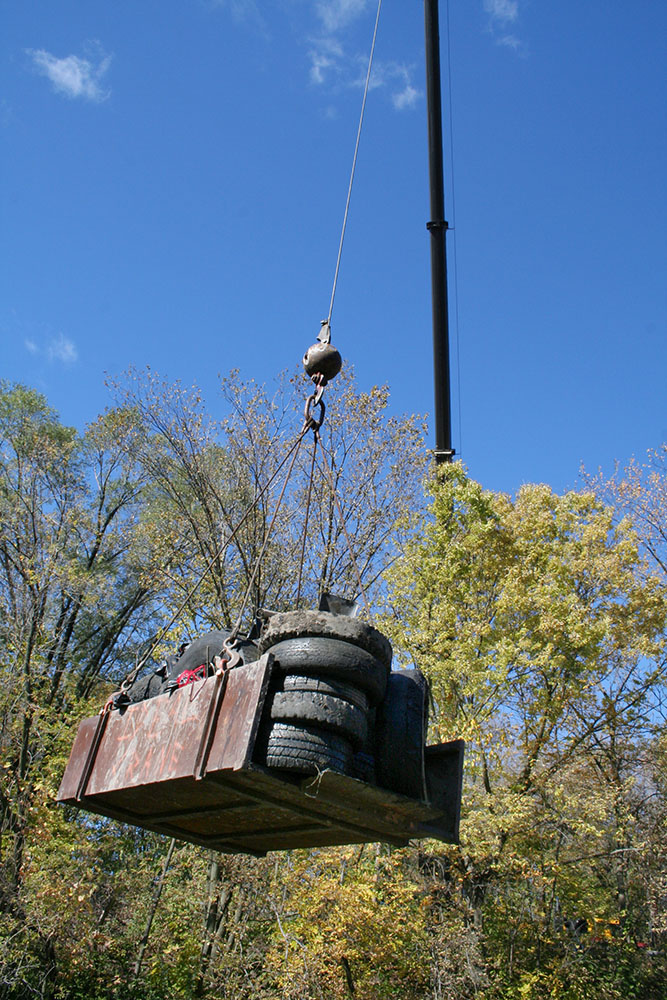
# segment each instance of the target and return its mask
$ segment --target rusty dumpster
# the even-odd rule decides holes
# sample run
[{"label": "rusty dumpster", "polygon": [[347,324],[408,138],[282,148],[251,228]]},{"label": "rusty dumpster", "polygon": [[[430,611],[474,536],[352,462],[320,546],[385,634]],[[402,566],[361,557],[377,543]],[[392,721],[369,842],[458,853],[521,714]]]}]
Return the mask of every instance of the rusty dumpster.
[{"label": "rusty dumpster", "polygon": [[58,802],[223,852],[239,852],[260,855],[272,850],[380,841],[404,846],[412,838],[431,837],[454,843],[458,837],[463,748],[462,740],[425,748],[426,798],[421,802],[329,769],[308,778],[261,766],[253,757],[271,672],[271,656],[264,655],[259,660],[184,687],[170,694],[81,721],[58,794]]}]

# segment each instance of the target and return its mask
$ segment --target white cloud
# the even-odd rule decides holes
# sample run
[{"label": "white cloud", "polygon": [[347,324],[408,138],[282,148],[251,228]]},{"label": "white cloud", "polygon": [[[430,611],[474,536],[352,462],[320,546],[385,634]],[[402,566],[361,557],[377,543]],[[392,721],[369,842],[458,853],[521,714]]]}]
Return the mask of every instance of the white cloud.
[{"label": "white cloud", "polygon": [[315,7],[315,14],[320,26],[317,37],[310,39],[310,81],[316,85],[339,86],[357,86],[365,80],[368,58],[358,54],[351,56],[346,52],[340,39],[340,34],[362,15],[368,6],[370,0],[317,0]]},{"label": "white cloud", "polygon": [[262,15],[257,0],[211,0],[212,6],[227,9],[231,14],[234,20],[238,22],[249,21],[257,26],[263,31],[265,27],[264,17]]},{"label": "white cloud", "polygon": [[72,55],[59,58],[44,50],[27,49],[27,53],[31,58],[35,69],[50,81],[55,91],[71,99],[79,98],[99,103],[109,97],[110,91],[103,88],[102,81],[108,70],[111,62],[111,56],[105,56],[100,51],[90,58],[85,58]]},{"label": "white cloud", "polygon": [[310,76],[311,82],[318,85],[324,83],[327,71],[334,67],[335,63],[332,59],[320,52],[313,51],[309,54],[311,59]]},{"label": "white cloud", "polygon": [[[422,95],[422,91],[413,86],[411,76],[411,69],[406,65],[393,62],[375,62],[371,79],[371,89],[385,87],[391,90],[391,101],[396,110],[400,111],[413,108]],[[363,79],[359,79],[359,85],[363,84]]]},{"label": "white cloud", "polygon": [[518,14],[518,0],[484,0],[484,9],[490,16],[493,20],[504,23],[510,23],[516,21]]},{"label": "white cloud", "polygon": [[521,40],[514,34],[508,31],[509,26],[514,24],[518,20],[519,14],[519,0],[484,0],[484,9],[488,16],[488,29],[494,38],[497,45],[503,46],[517,52],[523,48]]},{"label": "white cloud", "polygon": [[[314,31],[305,33],[310,83],[332,94],[351,88],[359,89],[364,86],[368,64],[368,49],[363,46],[370,44],[376,0],[309,0],[308,4],[295,5],[300,11],[308,8]],[[371,89],[385,88],[395,109],[399,111],[413,108],[422,93],[412,84],[410,67],[394,63],[381,64],[375,59],[370,85]],[[257,0],[209,0],[214,6],[229,11],[236,19],[253,17],[258,11]],[[335,109],[331,105],[323,112],[328,118],[335,115]],[[367,32],[363,24],[356,25],[363,17],[368,26]],[[360,31],[365,36],[362,42],[358,40]]]},{"label": "white cloud", "polygon": [[392,101],[393,105],[396,110],[403,110],[413,108],[420,96],[420,92],[407,82],[402,91],[392,94]]},{"label": "white cloud", "polygon": [[66,365],[72,365],[78,361],[78,351],[74,342],[61,333],[56,336],[52,336],[44,345],[44,341],[40,343],[30,337],[24,338],[24,345],[29,354],[37,358],[44,358],[50,363],[60,363]]},{"label": "white cloud", "polygon": [[496,39],[497,44],[510,48],[516,51],[521,47],[521,42],[515,35],[503,35]]},{"label": "white cloud", "polygon": [[[341,40],[344,29],[348,28],[351,22],[362,15],[368,6],[368,0],[321,0],[317,5],[317,13],[324,30],[317,38],[311,40],[309,54],[311,83],[335,90],[343,88],[361,88],[365,85],[368,63],[368,52],[349,53]],[[392,104],[397,111],[413,108],[422,93],[412,84],[410,67],[392,62],[382,63],[375,58],[370,83],[370,90],[385,88],[390,92]]]},{"label": "white cloud", "polygon": [[58,337],[51,340],[47,348],[47,355],[50,361],[59,361],[65,364],[74,364],[78,359],[78,352],[75,344],[61,333]]},{"label": "white cloud", "polygon": [[341,72],[345,60],[342,46],[334,38],[324,38],[315,43],[309,52],[310,64],[310,78],[312,83],[320,85],[330,81],[332,76],[338,76]]},{"label": "white cloud", "polygon": [[318,17],[321,21],[326,32],[336,32],[345,27],[361,15],[368,5],[368,0],[318,0],[316,7]]}]

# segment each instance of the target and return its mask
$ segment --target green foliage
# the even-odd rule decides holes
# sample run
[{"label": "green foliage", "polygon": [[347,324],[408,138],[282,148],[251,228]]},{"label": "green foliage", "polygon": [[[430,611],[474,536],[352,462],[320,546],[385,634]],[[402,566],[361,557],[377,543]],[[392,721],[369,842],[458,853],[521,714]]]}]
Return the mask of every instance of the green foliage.
[{"label": "green foliage", "polygon": [[306,853],[296,858],[290,881],[293,885],[288,908],[295,916],[284,916],[278,924],[276,947],[271,957],[276,966],[282,994],[285,998],[318,997],[344,998],[352,994],[365,1000],[379,996],[411,999],[421,997],[428,986],[427,931],[420,909],[420,889],[411,876],[410,861],[400,854],[369,853],[366,859],[359,858],[359,849]]},{"label": "green foliage", "polygon": [[[490,991],[488,996],[577,996],[583,976],[568,977],[562,962],[585,958],[598,928],[618,934],[636,960],[631,969],[644,968],[635,942],[655,939],[655,925],[647,907],[647,888],[658,871],[646,848],[648,841],[664,844],[665,799],[657,790],[655,760],[660,747],[667,610],[665,587],[642,559],[637,532],[591,493],[569,493],[559,498],[546,486],[523,486],[515,499],[482,490],[458,465],[440,472],[431,485],[432,506],[392,572],[391,606],[384,626],[399,648],[429,675],[434,699],[433,733],[439,738],[465,737],[467,758],[462,845],[448,857],[461,874],[461,891],[485,946],[494,957],[495,982],[504,982],[508,993]],[[625,973],[599,996],[615,996],[614,988],[633,996]],[[585,921],[588,935],[568,936],[568,922]]]},{"label": "green foliage", "polygon": [[[167,384],[149,372],[130,373],[118,391],[119,405],[100,416],[82,435],[62,426],[41,395],[22,386],[0,386],[0,617],[2,693],[0,697],[0,988],[17,996],[125,996],[129,981],[135,996],[256,995],[259,983],[273,981],[264,964],[277,891],[262,864],[209,861],[189,847],[174,857],[159,902],[160,918],[151,925],[145,954],[139,947],[156,904],[153,891],[166,860],[166,847],[153,837],[56,807],[54,800],[75,727],[80,717],[94,713],[134,663],[160,622],[171,621],[156,655],[179,633],[232,623],[251,580],[250,606],[289,606],[295,601],[310,461],[302,452],[275,524],[270,523],[282,485],[281,464],[301,425],[301,403],[295,409],[296,381],[284,379],[274,395],[233,373],[222,385],[229,414],[219,422],[208,417],[197,390]],[[386,418],[387,390],[357,395],[348,375],[331,391],[325,457],[341,497],[342,515],[354,537],[361,578],[371,590],[393,554],[392,526],[396,512],[418,506],[422,468],[419,421]],[[323,589],[358,588],[353,562],[321,459],[313,481],[314,509],[304,547],[303,601],[311,603]],[[253,579],[253,568],[261,550],[261,572]]]},{"label": "green foliage", "polygon": [[[457,464],[433,475],[426,503],[421,488],[425,465],[418,419],[388,419],[386,388],[359,393],[347,375],[328,388],[325,452],[365,586],[373,600],[387,602],[384,624],[400,659],[418,664],[432,682],[432,740],[465,737],[467,748],[461,845],[424,843],[397,850],[375,845],[280,853],[263,859],[214,855],[186,845],[174,849],[154,835],[56,806],[55,796],[78,720],[95,712],[164,621],[173,621],[155,655],[183,632],[232,623],[260,550],[264,550],[248,606],[291,607],[296,599],[310,460],[302,450],[271,533],[269,527],[283,483],[279,468],[299,429],[301,386],[285,377],[273,393],[233,374],[222,383],[227,415],[214,421],[197,392],[132,372],[116,390],[118,403],[81,434],[62,426],[42,396],[26,387],[1,385],[0,399],[0,997],[103,1000],[209,997],[215,1000],[562,1000],[659,1000],[667,980],[667,740],[664,727],[666,594],[664,573],[665,471],[663,452],[587,492],[556,495],[546,486],[524,486],[514,498],[486,491]],[[311,605],[323,589],[356,593],[358,583],[327,475],[316,464],[301,599]]]},{"label": "green foliage", "polygon": [[[302,426],[303,399],[310,390],[301,376],[281,376],[272,392],[234,372],[221,383],[227,414],[218,422],[206,413],[198,390],[164,382],[156,373],[131,371],[112,389],[133,425],[133,437],[145,477],[147,503],[141,528],[152,545],[161,543],[170,553],[159,579],[166,605],[176,611],[184,631],[232,625],[248,586],[251,607],[293,608],[301,584],[301,606],[315,606],[322,591],[356,594],[359,588],[354,562],[371,599],[384,570],[395,554],[394,527],[397,518],[419,508],[423,502],[421,486],[425,463],[419,419],[387,417],[387,387],[358,392],[352,372],[342,374],[327,389],[327,415],[310,488],[312,445],[308,435],[291,466],[292,449]],[[340,506],[338,510],[329,478],[334,483]],[[253,616],[249,608],[244,620],[248,626]],[[263,557],[254,576],[258,553]],[[354,559],[347,539],[353,538]],[[193,594],[193,581],[202,581]]]}]

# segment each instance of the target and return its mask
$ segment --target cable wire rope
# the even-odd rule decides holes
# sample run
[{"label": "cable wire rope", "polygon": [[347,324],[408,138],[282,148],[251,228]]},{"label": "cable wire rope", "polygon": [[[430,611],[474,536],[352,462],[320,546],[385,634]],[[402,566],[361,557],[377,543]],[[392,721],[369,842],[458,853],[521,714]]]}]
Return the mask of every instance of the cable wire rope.
[{"label": "cable wire rope", "polygon": [[373,59],[382,4],[382,0],[378,0],[377,10],[365,83],[352,165],[342,226],[334,277],[327,322],[330,326],[332,316],[344,241],[354,179],[367,97],[369,89]]},{"label": "cable wire rope", "polygon": [[[145,665],[158,645],[183,612],[216,562],[229,546],[288,461],[293,456],[285,485],[288,481],[304,436],[310,428],[308,424],[304,425],[270,478],[264,486],[256,495],[236,526],[224,540],[205,567],[199,578],[187,593],[185,597],[167,623],[160,628],[154,638],[150,641],[148,650],[124,679],[120,686],[120,691],[126,691],[135,681],[140,671]],[[285,487],[283,487],[278,507],[283,497]],[[249,587],[254,581],[254,573]],[[243,606],[245,608],[246,595]]]},{"label": "cable wire rope", "polygon": [[[299,574],[297,603],[300,596],[303,564],[312,479],[315,466],[317,445],[321,443],[319,428],[325,409],[319,392],[314,404],[322,406],[320,422],[309,422],[309,410],[305,423],[293,444],[269,481],[257,495],[237,525],[216,552],[167,624],[161,628],[151,642],[148,651],[123,681],[121,688],[125,689],[132,683],[159,643],[178,619],[216,561],[224,552],[291,456],[292,460],[261,550],[241,603],[240,610],[228,641],[233,643],[239,632],[244,611],[275,521],[303,439],[308,430],[313,429],[314,439],[302,552]],[[378,0],[371,45],[344,213],[332,288],[328,317],[326,323],[330,328],[338,280],[362,130],[377,37],[382,0]],[[359,571],[328,466],[324,461],[324,468],[330,484],[366,608],[370,612]]]},{"label": "cable wire rope", "polygon": [[[338,515],[339,523],[344,535],[361,596],[370,621],[373,622],[373,617],[363,583],[360,571],[346,524],[336,487],[333,479],[332,472],[326,459],[326,453],[318,428],[314,432],[320,446],[323,459],[321,467],[327,480]],[[330,454],[331,462],[333,467],[333,455]]]}]

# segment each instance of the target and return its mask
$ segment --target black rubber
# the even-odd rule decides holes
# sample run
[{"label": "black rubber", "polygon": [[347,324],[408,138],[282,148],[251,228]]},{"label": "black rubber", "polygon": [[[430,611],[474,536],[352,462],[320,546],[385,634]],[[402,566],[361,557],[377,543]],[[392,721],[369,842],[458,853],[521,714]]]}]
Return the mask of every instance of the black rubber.
[{"label": "black rubber", "polygon": [[284,640],[311,636],[338,639],[355,645],[369,653],[389,669],[391,665],[392,647],[387,638],[376,629],[357,619],[322,611],[311,611],[301,610],[271,615],[258,642],[260,653],[264,653],[271,647]]},{"label": "black rubber", "polygon": [[428,683],[419,670],[404,670],[390,673],[386,696],[377,709],[375,726],[376,742],[375,763],[377,783],[390,790],[418,799],[426,799],[424,761],[424,750],[428,713]]},{"label": "black rubber", "polygon": [[196,638],[188,645],[182,654],[175,662],[170,671],[170,678],[174,678],[184,671],[196,669],[203,664],[212,665],[215,656],[221,653],[223,645],[230,633],[225,630],[214,630]]},{"label": "black rubber", "polygon": [[352,748],[350,742],[333,733],[311,727],[297,727],[281,723],[274,723],[268,736],[266,751],[266,766],[307,774],[316,774],[327,769],[342,773],[349,773],[352,760]]},{"label": "black rubber", "polygon": [[286,692],[291,691],[300,691],[331,695],[349,702],[364,712],[368,711],[369,703],[367,695],[354,685],[321,677],[295,674],[285,674],[282,680],[282,690]]},{"label": "black rubber", "polygon": [[368,731],[366,715],[361,709],[342,699],[327,694],[299,691],[290,691],[274,693],[269,709],[270,718],[275,721],[318,727],[338,734],[349,740],[357,750],[365,743]]},{"label": "black rubber", "polygon": [[127,692],[127,698],[130,703],[137,703],[160,695],[166,692],[166,682],[164,677],[152,672],[150,674],[142,676],[130,686]]},{"label": "black rubber", "polygon": [[[213,663],[214,657],[222,652],[224,643],[231,633],[227,630],[215,630],[198,637],[189,644],[170,671],[170,680],[174,679],[185,670],[193,670],[205,663],[211,667]],[[244,641],[236,646],[243,663],[252,662],[258,658],[257,646],[254,642]]]},{"label": "black rubber", "polygon": [[366,693],[371,704],[379,703],[385,692],[390,668],[367,651],[350,642],[323,636],[305,636],[282,640],[267,649],[275,657],[276,665],[282,671],[308,676],[317,676],[350,684]]},{"label": "black rubber", "polygon": [[[215,630],[198,637],[189,644],[180,657],[168,656],[164,665],[159,669],[141,677],[133,683],[127,691],[127,702],[135,703],[168,693],[175,689],[177,679],[184,671],[195,670],[203,664],[212,669],[214,657],[222,651],[223,645],[231,633],[227,630]],[[259,655],[256,643],[248,640],[242,640],[236,647],[244,664],[257,660]]]},{"label": "black rubber", "polygon": [[354,755],[352,767],[352,776],[368,784],[376,784],[375,760],[373,756],[360,751]]}]

